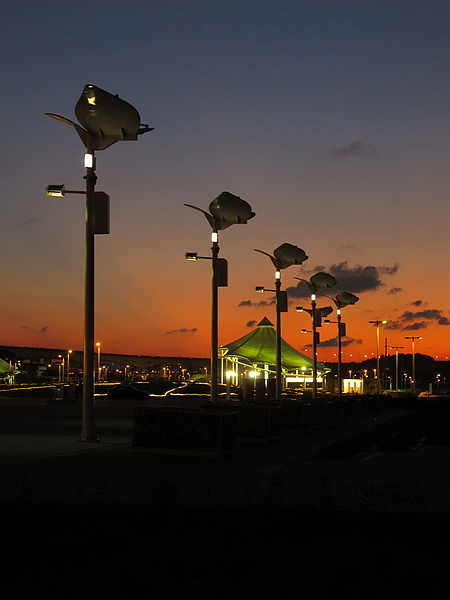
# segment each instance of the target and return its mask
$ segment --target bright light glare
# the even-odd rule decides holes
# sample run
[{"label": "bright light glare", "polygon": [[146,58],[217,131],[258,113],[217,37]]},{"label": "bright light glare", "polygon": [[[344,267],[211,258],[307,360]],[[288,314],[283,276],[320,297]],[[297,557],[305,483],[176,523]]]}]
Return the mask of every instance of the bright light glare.
[{"label": "bright light glare", "polygon": [[218,233],[216,232],[212,232],[211,237],[211,241],[214,243],[218,242]]},{"label": "bright light glare", "polygon": [[87,168],[92,168],[93,166],[93,155],[89,153],[86,153],[84,159],[84,167]]}]

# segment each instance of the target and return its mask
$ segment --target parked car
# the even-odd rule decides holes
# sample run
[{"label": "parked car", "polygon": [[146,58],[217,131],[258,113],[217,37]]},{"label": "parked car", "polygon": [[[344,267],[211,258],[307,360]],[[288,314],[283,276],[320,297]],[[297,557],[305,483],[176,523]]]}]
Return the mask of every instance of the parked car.
[{"label": "parked car", "polygon": [[120,384],[110,389],[107,394],[107,398],[114,399],[145,399],[149,397],[149,394],[144,390],[140,390],[133,386],[126,384]]}]

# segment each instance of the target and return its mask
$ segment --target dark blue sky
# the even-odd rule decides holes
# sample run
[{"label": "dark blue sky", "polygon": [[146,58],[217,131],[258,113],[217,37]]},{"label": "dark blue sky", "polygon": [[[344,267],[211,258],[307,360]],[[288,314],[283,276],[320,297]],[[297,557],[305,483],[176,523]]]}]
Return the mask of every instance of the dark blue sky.
[{"label": "dark blue sky", "polygon": [[[9,282],[0,300],[2,344],[82,347],[84,213],[82,196],[67,196],[63,201],[45,196],[45,185],[64,182],[69,189],[83,189],[82,145],[72,129],[43,115],[49,111],[74,119],[74,106],[87,82],[130,101],[154,130],[135,142],[120,143],[98,154],[98,187],[111,195],[111,235],[97,237],[97,336],[110,351],[207,355],[209,346],[209,264],[184,262],[184,251],[209,252],[209,229],[205,219],[182,205],[187,202],[207,209],[210,201],[225,189],[247,200],[258,215],[245,226],[234,226],[220,235],[221,254],[230,261],[230,287],[221,291],[220,344],[245,334],[247,322],[273,316],[270,306],[237,307],[242,301],[255,301],[254,286],[272,284],[272,266],[254,248],[271,252],[285,241],[302,247],[310,257],[303,270],[293,267],[283,272],[283,286],[296,286],[295,276],[308,276],[317,266],[338,271],[349,286],[353,276],[375,269],[374,285],[363,291],[358,305],[348,309],[348,329],[357,353],[370,353],[374,335],[367,321],[375,316],[396,322],[418,302],[445,317],[450,316],[449,287],[446,279],[449,213],[449,2],[439,1],[202,1],[105,1],[87,2],[45,1],[33,4],[19,0],[3,8],[0,37],[4,94],[0,97],[3,130],[2,161],[4,176],[1,208],[2,280]],[[422,351],[441,355],[447,352],[447,325],[420,317],[424,339]],[[284,337],[295,347],[305,342],[298,336],[301,317],[291,310],[285,318]],[[404,331],[393,328],[389,340],[393,344],[403,340]]]}]

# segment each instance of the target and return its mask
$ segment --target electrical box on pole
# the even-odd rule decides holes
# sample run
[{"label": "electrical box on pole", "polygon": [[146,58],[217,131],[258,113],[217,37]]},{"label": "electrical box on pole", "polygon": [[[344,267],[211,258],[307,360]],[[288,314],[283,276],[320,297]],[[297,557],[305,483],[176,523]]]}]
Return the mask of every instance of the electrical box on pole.
[{"label": "electrical box on pole", "polygon": [[215,275],[214,273],[216,285],[219,287],[228,287],[228,261],[224,258],[217,258],[215,265]]},{"label": "electrical box on pole", "polygon": [[288,312],[288,303],[287,292],[285,291],[280,291],[279,294],[279,311],[282,312]]},{"label": "electrical box on pole", "polygon": [[110,204],[110,198],[105,192],[99,191],[101,192],[94,192],[94,205],[93,234],[110,234],[110,212],[109,208]]}]

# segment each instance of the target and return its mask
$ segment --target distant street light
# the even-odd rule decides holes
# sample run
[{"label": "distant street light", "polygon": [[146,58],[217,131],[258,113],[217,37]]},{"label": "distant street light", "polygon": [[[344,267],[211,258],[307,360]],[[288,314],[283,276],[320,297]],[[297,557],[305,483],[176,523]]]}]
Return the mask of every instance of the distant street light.
[{"label": "distant street light", "polygon": [[370,324],[376,324],[376,332],[377,354],[376,358],[377,362],[376,374],[377,376],[377,394],[381,394],[381,385],[380,362],[380,324],[385,324],[388,322],[385,320],[379,320],[378,319],[369,321]]},{"label": "distant street light", "polygon": [[250,205],[239,197],[224,191],[209,204],[209,213],[202,209],[190,204],[184,205],[203,213],[212,229],[211,240],[212,244],[211,251],[211,257],[201,257],[193,252],[184,253],[186,260],[207,259],[212,260],[212,292],[211,325],[211,402],[217,401],[218,397],[218,287],[228,287],[228,265],[226,259],[219,259],[218,231],[226,229],[234,224],[246,224],[248,220],[256,216]]},{"label": "distant street light", "polygon": [[100,383],[101,379],[101,343],[99,342],[96,343],[97,351],[97,372],[98,374],[97,379],[97,383]]},{"label": "distant street light", "polygon": [[[138,140],[138,136],[153,129],[141,124],[139,114],[133,106],[118,97],[92,85],[86,85],[75,107],[75,113],[80,124],[53,113],[44,113],[48,116],[73,126],[86,148],[85,160],[86,176],[86,192],[77,192],[86,194],[86,234],[85,289],[83,384],[83,411],[80,441],[97,441],[94,425],[94,255],[95,247],[94,238],[95,234],[109,233],[109,197],[103,192],[95,192],[95,185],[97,178],[95,172],[95,151],[105,149],[118,141]],[[64,185],[60,186],[47,186],[47,194],[63,196],[66,192]]]},{"label": "distant street light", "polygon": [[71,382],[70,381],[70,354],[73,353],[73,350],[69,349],[67,353],[67,383]]},{"label": "distant street light", "polygon": [[60,383],[64,383],[65,367],[64,368],[65,362],[64,358],[62,355],[58,355],[58,358],[61,358],[60,363],[58,367],[59,377],[59,381]]},{"label": "distant street light", "polygon": [[327,316],[333,311],[332,307],[324,307],[317,310],[316,299],[316,294],[323,289],[330,288],[336,284],[336,279],[330,274],[323,272],[318,272],[311,277],[309,281],[297,277],[295,278],[307,284],[311,292],[311,309],[305,309],[302,307],[295,308],[299,312],[304,311],[310,313],[312,320],[312,336],[313,358],[313,382],[312,397],[317,399],[317,348],[318,336],[317,327],[322,327],[322,318]]},{"label": "distant street light", "polygon": [[415,340],[419,339],[423,339],[422,338],[421,336],[405,336],[405,339],[407,339],[411,340],[412,344],[412,394],[415,395],[416,389],[415,363]]},{"label": "distant street light", "polygon": [[398,350],[404,348],[403,346],[392,346],[389,348],[394,349],[395,349],[396,353],[396,374],[395,378],[396,384],[396,391],[400,390],[399,389],[399,385],[398,376],[399,375],[398,370]]},{"label": "distant street light", "polygon": [[282,387],[282,368],[281,345],[281,312],[288,312],[287,291],[281,291],[281,270],[293,265],[300,265],[309,258],[304,251],[296,246],[288,243],[285,243],[274,250],[273,256],[264,251],[255,249],[256,251],[269,257],[275,268],[275,290],[269,290],[261,286],[256,286],[255,291],[260,292],[271,291],[276,293],[276,395],[275,399],[278,403],[281,399]]}]

